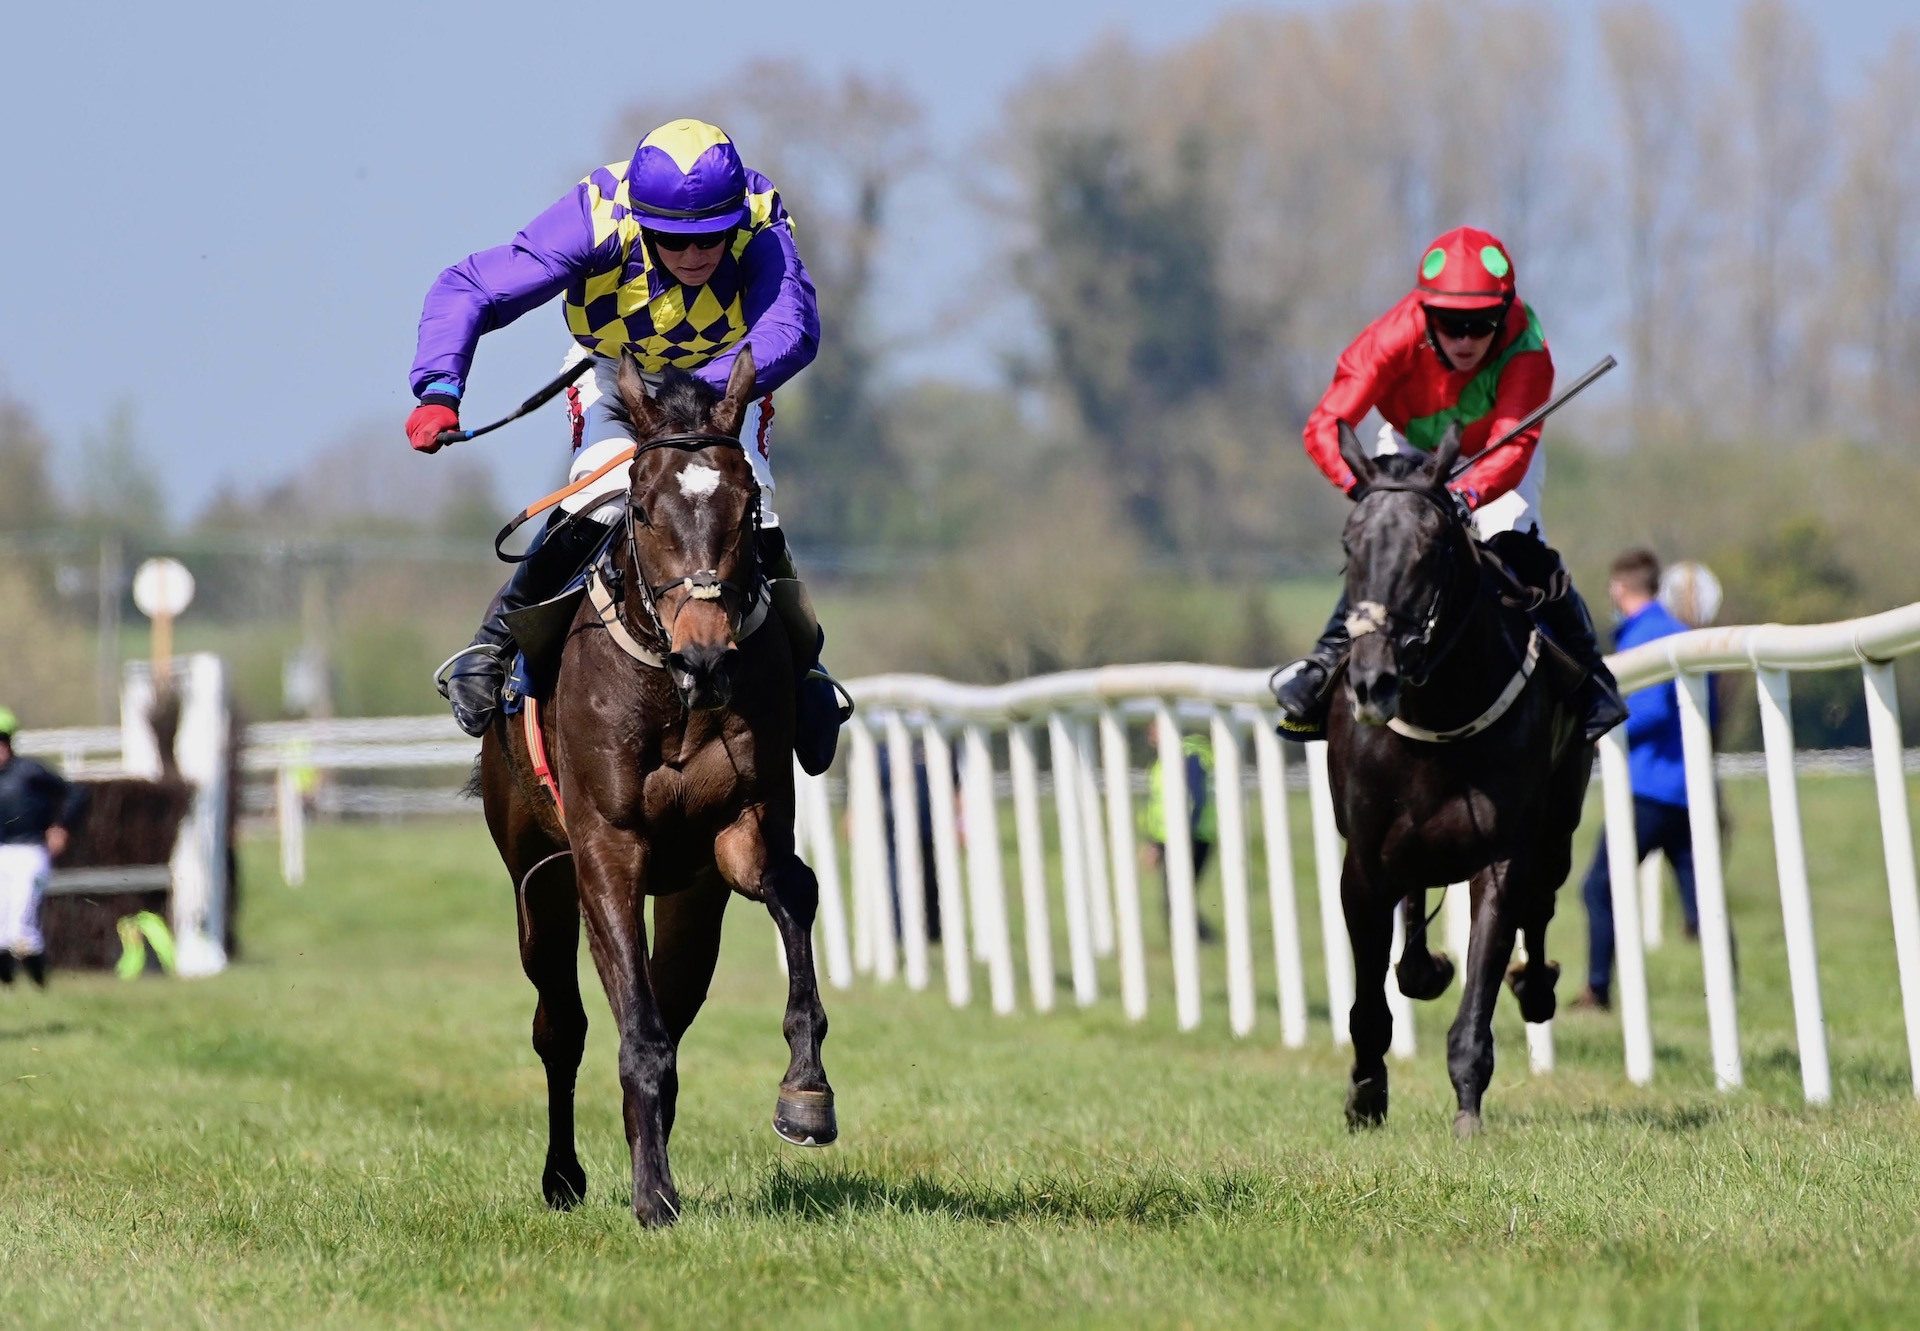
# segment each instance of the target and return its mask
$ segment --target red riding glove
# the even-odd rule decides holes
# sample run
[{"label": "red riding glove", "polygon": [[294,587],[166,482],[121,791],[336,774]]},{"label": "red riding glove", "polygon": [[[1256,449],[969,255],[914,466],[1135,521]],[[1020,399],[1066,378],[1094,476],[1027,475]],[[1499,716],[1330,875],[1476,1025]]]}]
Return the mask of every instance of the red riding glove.
[{"label": "red riding glove", "polygon": [[443,431],[459,429],[459,420],[457,410],[440,402],[423,402],[412,411],[406,421],[405,430],[412,448],[423,453],[433,453],[441,447],[436,438]]}]

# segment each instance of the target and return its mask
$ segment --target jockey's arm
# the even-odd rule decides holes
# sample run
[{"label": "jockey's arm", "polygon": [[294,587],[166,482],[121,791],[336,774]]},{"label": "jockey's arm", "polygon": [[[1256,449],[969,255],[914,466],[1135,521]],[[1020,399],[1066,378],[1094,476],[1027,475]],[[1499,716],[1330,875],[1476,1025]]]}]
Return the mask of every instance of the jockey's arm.
[{"label": "jockey's arm", "polygon": [[[1550,353],[1545,348],[1519,353],[1501,372],[1486,442],[1497,441],[1518,422],[1547,401],[1552,393],[1553,367]],[[1513,490],[1525,474],[1542,435],[1538,423],[1505,446],[1476,458],[1453,484],[1471,508],[1477,508]]]},{"label": "jockey's arm", "polygon": [[416,398],[436,391],[457,399],[462,394],[480,335],[508,324],[560,294],[576,275],[618,253],[617,234],[595,245],[586,186],[581,184],[530,222],[508,244],[476,252],[442,272],[427,293],[420,322],[417,352],[409,380]]},{"label": "jockey's arm", "polygon": [[735,358],[742,346],[751,346],[756,370],[756,391],[763,395],[774,392],[813,360],[819,346],[820,328],[816,293],[796,246],[785,213],[751,240],[742,255],[743,280],[742,311],[748,326],[748,334],[725,353],[693,373],[723,393]]},{"label": "jockey's arm", "polygon": [[1352,493],[1357,479],[1340,455],[1338,425],[1342,420],[1355,428],[1377,404],[1394,360],[1394,353],[1381,336],[1377,326],[1370,326],[1340,355],[1332,382],[1311,414],[1302,435],[1307,454],[1334,485],[1344,493]]}]

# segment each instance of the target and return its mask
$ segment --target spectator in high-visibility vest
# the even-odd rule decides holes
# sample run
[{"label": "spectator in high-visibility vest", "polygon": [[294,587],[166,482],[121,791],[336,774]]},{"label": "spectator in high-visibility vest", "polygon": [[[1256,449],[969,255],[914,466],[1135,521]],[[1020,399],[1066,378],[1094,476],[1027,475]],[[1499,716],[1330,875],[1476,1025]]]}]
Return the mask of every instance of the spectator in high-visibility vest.
[{"label": "spectator in high-visibility vest", "polygon": [[[1210,743],[1199,735],[1182,736],[1181,746],[1185,761],[1189,831],[1196,896],[1196,926],[1200,941],[1212,941],[1216,931],[1197,907],[1198,885],[1218,840],[1216,805],[1213,796],[1213,757]],[[1157,756],[1150,767],[1148,797],[1137,818],[1137,831],[1143,842],[1142,855],[1149,868],[1162,871],[1169,919],[1171,915],[1171,887],[1166,875],[1167,820],[1163,768]],[[1157,724],[1150,733],[1157,737]]]},{"label": "spectator in high-visibility vest", "polygon": [[[1687,937],[1698,937],[1692,841],[1676,683],[1669,681],[1634,691],[1627,698],[1628,717],[1626,725],[1637,851],[1641,861],[1657,851],[1665,855],[1676,876]],[[1619,650],[1687,631],[1688,627],[1659,601],[1660,564],[1650,550],[1632,549],[1616,557],[1610,572],[1609,595],[1619,616],[1615,637]],[[1615,939],[1608,852],[1604,831],[1582,889],[1589,920],[1589,973],[1587,985],[1574,1001],[1575,1008],[1610,1008]]]},{"label": "spectator in high-visibility vest", "polygon": [[51,862],[67,849],[67,825],[77,813],[82,792],[41,763],[15,755],[12,741],[18,727],[14,712],[0,706],[0,984],[12,984],[17,967],[22,967],[34,984],[44,987],[46,980],[45,944],[39,926],[39,904],[51,874]]}]

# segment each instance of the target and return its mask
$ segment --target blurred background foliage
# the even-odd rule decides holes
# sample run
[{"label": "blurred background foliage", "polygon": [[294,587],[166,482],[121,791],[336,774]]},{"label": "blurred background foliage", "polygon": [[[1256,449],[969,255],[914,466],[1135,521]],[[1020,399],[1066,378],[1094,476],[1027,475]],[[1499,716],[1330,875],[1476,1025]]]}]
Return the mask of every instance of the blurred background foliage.
[{"label": "blurred background foliage", "polygon": [[[1272,665],[1311,640],[1336,589],[1343,502],[1301,453],[1299,429],[1347,340],[1403,292],[1422,243],[1469,218],[1505,236],[1567,374],[1615,349],[1628,387],[1585,400],[1548,429],[1550,531],[1601,615],[1606,564],[1629,544],[1711,564],[1729,592],[1722,622],[1819,622],[1912,600],[1920,540],[1920,158],[1920,44],[1909,32],[1839,90],[1824,86],[1814,17],[1776,0],[1752,0],[1730,48],[1692,55],[1656,5],[1617,3],[1600,14],[1607,116],[1576,134],[1555,111],[1570,39],[1564,17],[1529,5],[1421,2],[1231,16],[1184,44],[1147,51],[1107,39],[1012,95],[991,138],[962,162],[936,160],[913,92],[865,75],[828,80],[786,62],[745,63],[701,106],[637,104],[606,131],[609,161],[660,119],[693,113],[725,125],[787,197],[829,326],[819,359],[779,400],[780,509],[830,631],[829,661],[842,675],[906,668],[983,681],[1126,659]],[[249,715],[411,713],[435,708],[429,671],[466,637],[503,571],[488,552],[494,528],[530,496],[497,494],[480,450],[412,468],[388,421],[350,433],[281,482],[223,492],[195,515],[168,515],[130,403],[56,476],[34,403],[0,394],[0,621],[8,625],[6,699],[35,725],[110,717],[113,678],[145,639],[126,587],[138,559],[162,551],[186,560],[200,583],[179,642],[227,654]],[[956,308],[915,312],[912,334],[894,333],[882,255],[912,228],[916,178],[931,170],[959,175],[979,226],[1000,238],[984,271],[956,274]],[[998,383],[956,383],[904,375],[899,356],[978,319],[992,322],[1005,357]],[[1865,734],[1856,685],[1837,675],[1794,685],[1804,742],[1855,742]],[[1734,685],[1727,740],[1754,742],[1750,704]]]}]

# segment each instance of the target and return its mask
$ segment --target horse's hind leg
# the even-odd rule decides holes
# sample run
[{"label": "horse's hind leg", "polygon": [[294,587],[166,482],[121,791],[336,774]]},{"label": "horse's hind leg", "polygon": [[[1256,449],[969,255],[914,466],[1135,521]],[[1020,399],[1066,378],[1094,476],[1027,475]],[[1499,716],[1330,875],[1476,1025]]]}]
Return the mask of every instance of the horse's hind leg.
[{"label": "horse's hind leg", "polygon": [[1393,1019],[1386,1000],[1385,985],[1391,946],[1392,906],[1380,896],[1359,870],[1353,852],[1349,849],[1342,873],[1342,901],[1355,967],[1355,997],[1350,1016],[1350,1032],[1354,1053],[1345,1112],[1349,1128],[1354,1130],[1383,1124],[1388,1112],[1388,1079],[1384,1056],[1390,1043]]},{"label": "horse's hind leg", "polygon": [[[719,954],[723,916],[731,892],[711,874],[690,889],[654,899],[654,942],[651,971],[655,999],[668,1035],[676,1047],[707,998]],[[662,1119],[669,1136],[676,1117],[677,1079],[663,1087]]]},{"label": "horse's hind leg", "polygon": [[1401,959],[1394,969],[1401,993],[1410,998],[1421,1001],[1431,1001],[1441,996],[1451,983],[1455,973],[1454,961],[1445,954],[1431,951],[1427,943],[1427,918],[1424,911],[1426,892],[1403,899],[1400,908],[1404,925],[1405,943]]},{"label": "horse's hind leg", "polygon": [[550,1208],[568,1210],[585,1197],[586,1179],[576,1153],[574,1117],[575,1088],[588,1026],[577,978],[579,911],[569,860],[550,861],[528,874],[518,890],[520,947],[523,969],[539,996],[532,1026],[532,1043],[545,1068],[548,1088],[548,1147],[541,1189]]},{"label": "horse's hind leg", "polygon": [[1456,1137],[1470,1137],[1480,1132],[1483,1095],[1491,1080],[1495,1059],[1491,1022],[1501,980],[1514,944],[1513,906],[1509,899],[1512,862],[1501,862],[1483,871],[1473,879],[1473,920],[1461,1004],[1448,1036],[1448,1068],[1459,1106],[1454,1129]]}]

